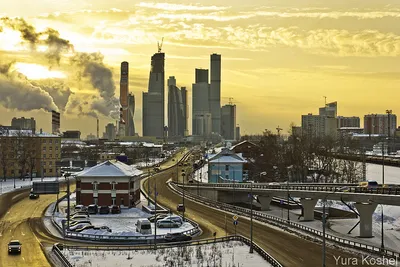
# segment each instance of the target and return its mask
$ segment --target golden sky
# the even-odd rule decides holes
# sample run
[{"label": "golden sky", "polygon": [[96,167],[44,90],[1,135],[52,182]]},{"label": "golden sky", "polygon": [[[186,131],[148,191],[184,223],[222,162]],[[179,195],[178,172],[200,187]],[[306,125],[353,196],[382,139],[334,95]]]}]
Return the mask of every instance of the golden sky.
[{"label": "golden sky", "polygon": [[[5,115],[0,117],[0,124],[8,125],[13,116],[36,117],[39,126],[50,131],[50,115],[43,110],[55,104],[62,112],[62,130],[79,129],[85,134],[96,132],[95,119],[89,116],[95,102],[101,123],[101,130],[106,123],[114,121],[100,106],[105,98],[110,99],[119,95],[119,63],[124,60],[130,62],[130,90],[136,95],[136,105],[135,122],[137,131],[141,134],[141,92],[146,91],[151,55],[157,51],[157,41],[164,37],[163,50],[166,54],[166,76],[176,76],[178,86],[186,86],[190,92],[194,77],[194,68],[209,68],[209,55],[214,52],[222,55],[222,104],[228,103],[230,96],[237,105],[237,123],[241,126],[242,134],[259,133],[266,128],[274,129],[279,125],[286,130],[291,122],[300,124],[301,114],[316,113],[324,101],[323,96],[327,96],[327,101],[338,101],[339,115],[348,116],[361,116],[370,113],[384,113],[387,108],[397,114],[400,82],[400,1],[367,0],[359,1],[337,0],[314,1],[308,0],[253,0],[184,1],[147,2],[131,0],[36,0],[0,1],[0,17],[19,17],[35,27],[36,32],[45,32],[48,27],[57,30],[60,38],[68,40],[74,49],[62,48],[60,62],[50,61],[47,55],[52,48],[44,42],[45,35],[40,37],[36,46],[22,40],[20,31],[0,23],[0,65],[14,61],[9,73],[0,77],[0,86],[10,86],[4,91],[0,91],[0,112]],[[89,61],[100,66],[102,72],[110,68],[115,85],[115,93],[95,87],[82,64],[70,61],[78,54],[84,52],[89,53],[100,52],[104,57]],[[7,102],[11,96],[29,102],[27,94],[33,91],[41,96],[39,100],[48,101],[45,106],[11,104]],[[16,95],[11,86],[27,83],[29,86]],[[27,78],[21,78],[18,73],[24,74]]]}]

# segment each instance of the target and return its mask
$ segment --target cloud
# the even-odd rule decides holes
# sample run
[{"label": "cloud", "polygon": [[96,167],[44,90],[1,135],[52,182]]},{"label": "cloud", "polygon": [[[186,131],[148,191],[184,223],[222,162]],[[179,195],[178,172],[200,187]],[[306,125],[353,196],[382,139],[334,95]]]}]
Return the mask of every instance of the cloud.
[{"label": "cloud", "polygon": [[69,87],[65,84],[63,80],[59,79],[47,79],[43,80],[39,80],[31,83],[34,85],[39,87],[43,90],[47,92],[52,98],[54,102],[61,111],[64,111],[70,97],[73,93]]},{"label": "cloud", "polygon": [[230,8],[231,7],[217,6],[210,6],[192,5],[174,4],[166,3],[162,3],[146,2],[142,2],[138,4],[135,6],[140,7],[149,8],[170,11],[183,11],[181,10],[190,11],[212,11],[225,10]]}]

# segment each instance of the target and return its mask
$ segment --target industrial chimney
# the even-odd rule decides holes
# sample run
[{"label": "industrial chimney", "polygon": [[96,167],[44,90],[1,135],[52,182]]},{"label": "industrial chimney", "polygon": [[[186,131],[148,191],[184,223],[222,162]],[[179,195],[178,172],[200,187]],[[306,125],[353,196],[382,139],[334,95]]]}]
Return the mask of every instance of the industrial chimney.
[{"label": "industrial chimney", "polygon": [[97,139],[99,139],[99,120],[97,117]]}]

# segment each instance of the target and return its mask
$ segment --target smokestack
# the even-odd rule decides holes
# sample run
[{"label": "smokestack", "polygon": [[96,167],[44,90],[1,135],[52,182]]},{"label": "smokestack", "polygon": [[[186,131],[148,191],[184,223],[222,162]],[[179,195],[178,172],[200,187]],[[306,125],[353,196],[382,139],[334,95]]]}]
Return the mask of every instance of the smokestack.
[{"label": "smokestack", "polygon": [[56,110],[52,110],[52,134],[56,134],[55,135],[60,133],[60,113],[55,111]]},{"label": "smokestack", "polygon": [[97,117],[97,139],[99,139],[99,120]]}]

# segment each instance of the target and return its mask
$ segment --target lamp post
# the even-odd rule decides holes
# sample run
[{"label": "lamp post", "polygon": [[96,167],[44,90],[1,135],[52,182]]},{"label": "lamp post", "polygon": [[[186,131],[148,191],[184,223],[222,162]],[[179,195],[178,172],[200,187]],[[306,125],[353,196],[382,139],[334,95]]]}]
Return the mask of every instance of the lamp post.
[{"label": "lamp post", "polygon": [[253,253],[253,183],[250,183],[250,190],[251,188],[250,194],[250,198],[251,214],[250,218],[251,222],[250,227],[250,249],[249,253]]},{"label": "lamp post", "polygon": [[183,209],[182,216],[183,214],[182,218],[183,216],[183,222],[185,219],[185,208],[186,210],[185,203],[185,174],[186,176],[185,172],[182,172],[182,176],[183,190],[182,199]]},{"label": "lamp post", "polygon": [[382,252],[385,248],[384,243],[384,226],[383,228],[384,220],[384,209],[382,204],[380,203],[378,203],[372,200],[368,200],[368,202],[373,203],[375,203],[381,206],[381,250]]}]

